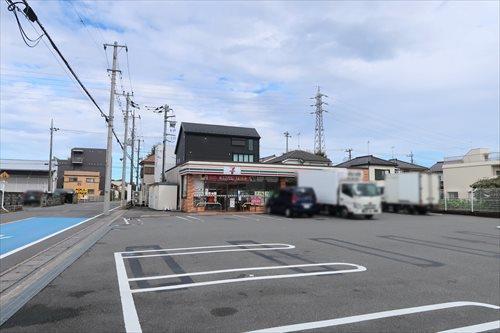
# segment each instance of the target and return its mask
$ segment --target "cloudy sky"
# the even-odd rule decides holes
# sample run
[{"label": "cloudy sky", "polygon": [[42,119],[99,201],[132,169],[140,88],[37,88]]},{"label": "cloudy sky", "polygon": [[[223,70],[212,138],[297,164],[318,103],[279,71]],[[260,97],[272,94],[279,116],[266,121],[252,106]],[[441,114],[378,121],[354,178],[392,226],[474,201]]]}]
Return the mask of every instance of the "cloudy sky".
[{"label": "cloudy sky", "polygon": [[[346,159],[345,148],[353,148],[353,156],[372,154],[385,158],[393,156],[405,160],[412,151],[416,163],[429,166],[446,156],[460,155],[475,147],[485,147],[499,151],[499,2],[462,1],[312,2],[268,2],[56,1],[30,1],[40,20],[103,110],[108,110],[110,80],[106,70],[111,59],[111,50],[104,52],[102,44],[116,42],[128,45],[128,54],[122,49],[118,56],[119,76],[117,90],[134,91],[134,100],[141,106],[138,132],[144,141],[141,155],[162,139],[162,116],[148,111],[143,107],[168,104],[174,109],[178,121],[186,121],[256,127],[261,136],[261,156],[282,153],[285,148],[284,131],[292,133],[290,144],[313,150],[314,118],[310,105],[318,85],[328,97],[327,113],[324,118],[327,154],[335,163]],[[71,147],[105,147],[106,127],[102,117],[69,76],[45,39],[32,49],[23,44],[14,16],[3,2],[1,9],[1,158],[47,159],[50,118],[61,130],[55,134],[54,152],[58,158],[68,157]],[[116,124],[118,135],[123,135],[122,100],[116,104]],[[119,146],[115,143],[113,168],[115,179],[120,175]],[[24,29],[32,38],[40,34],[24,17],[20,17]]]}]

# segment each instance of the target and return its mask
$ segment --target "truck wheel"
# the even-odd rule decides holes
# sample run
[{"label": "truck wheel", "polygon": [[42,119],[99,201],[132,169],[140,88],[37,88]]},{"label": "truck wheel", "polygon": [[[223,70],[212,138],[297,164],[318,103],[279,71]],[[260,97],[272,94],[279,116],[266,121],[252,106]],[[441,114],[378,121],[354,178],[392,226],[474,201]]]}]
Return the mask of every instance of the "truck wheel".
[{"label": "truck wheel", "polygon": [[350,217],[350,215],[348,209],[346,207],[342,207],[340,211],[340,215],[342,218],[346,218]]},{"label": "truck wheel", "polygon": [[293,213],[290,208],[287,208],[285,211],[285,216],[289,218],[293,217]]},{"label": "truck wheel", "polygon": [[373,215],[369,214],[364,216],[366,220],[367,219],[372,219],[373,217]]},{"label": "truck wheel", "polygon": [[427,213],[427,209],[425,208],[422,208],[418,209],[418,214],[422,215],[426,215]]}]

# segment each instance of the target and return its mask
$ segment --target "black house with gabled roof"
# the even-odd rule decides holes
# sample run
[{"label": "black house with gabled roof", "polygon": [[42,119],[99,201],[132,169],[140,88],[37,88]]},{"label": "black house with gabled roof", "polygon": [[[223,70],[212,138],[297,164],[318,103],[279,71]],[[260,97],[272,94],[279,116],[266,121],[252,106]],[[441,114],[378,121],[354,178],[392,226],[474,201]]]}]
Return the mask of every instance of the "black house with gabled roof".
[{"label": "black house with gabled roof", "polygon": [[177,165],[190,161],[232,162],[256,163],[259,162],[259,146],[260,136],[254,127],[253,128],[194,123],[182,122],[180,128],[175,149],[176,159]]}]

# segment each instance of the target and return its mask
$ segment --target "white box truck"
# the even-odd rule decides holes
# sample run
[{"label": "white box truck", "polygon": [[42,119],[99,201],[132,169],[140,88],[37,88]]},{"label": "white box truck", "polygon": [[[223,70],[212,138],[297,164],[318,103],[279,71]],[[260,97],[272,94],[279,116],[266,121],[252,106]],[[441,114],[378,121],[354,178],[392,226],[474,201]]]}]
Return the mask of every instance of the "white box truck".
[{"label": "white box truck", "polygon": [[358,216],[363,216],[368,219],[372,218],[374,214],[381,214],[381,199],[379,191],[375,183],[362,181],[362,172],[343,168],[328,168],[330,169],[312,170],[302,170],[298,171],[298,186],[305,187],[310,187],[314,189],[320,210],[326,211],[331,214],[337,214],[343,217]]},{"label": "white box truck", "polygon": [[382,207],[384,211],[397,212],[401,210],[405,210],[410,213],[415,213],[424,214],[439,203],[439,179],[437,175],[423,173],[412,172],[408,173],[403,173],[387,174],[385,178],[385,183],[382,190]]}]

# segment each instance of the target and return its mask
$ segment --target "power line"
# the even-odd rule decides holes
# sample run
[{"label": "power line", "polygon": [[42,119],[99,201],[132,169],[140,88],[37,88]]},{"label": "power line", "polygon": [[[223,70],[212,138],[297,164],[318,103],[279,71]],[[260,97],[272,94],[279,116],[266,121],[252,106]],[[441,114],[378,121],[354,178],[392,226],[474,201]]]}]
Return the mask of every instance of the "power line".
[{"label": "power line", "polygon": [[[43,34],[39,35],[37,38],[33,39],[30,38],[24,30],[21,23],[20,22],[17,13],[17,11],[21,12],[21,10],[10,0],[6,0],[8,7],[7,7],[9,11],[13,12],[22,38],[24,42],[28,47],[33,48],[37,46],[43,36]],[[30,44],[28,41],[32,42],[34,44]],[[26,16],[28,14],[24,13],[22,13]],[[27,11],[26,7],[24,11]]]},{"label": "power line", "polygon": [[[61,52],[36,15],[32,8],[28,4],[27,0],[22,0],[22,3],[25,5],[25,9],[23,11],[26,15],[27,19],[32,22],[36,22],[46,37],[49,41],[52,47],[56,52],[64,63],[74,78],[78,83],[88,97],[96,107],[100,113],[107,123],[109,123],[109,119],[99,106],[93,97],[87,89]],[[123,150],[123,146],[113,128],[112,130],[113,134],[119,145]],[[11,0],[6,0],[9,4],[17,9],[20,9],[15,5],[20,2],[13,3]]]},{"label": "power line", "polygon": [[[68,2],[71,6],[75,12],[78,17],[80,22],[88,33],[90,37],[99,50],[101,50],[101,48],[98,42],[96,41],[87,25],[75,6],[72,1],[68,1]],[[105,68],[109,68],[110,66],[106,51],[104,49],[104,59],[105,57],[107,67]],[[104,42],[104,41],[105,40],[101,41]]]}]

